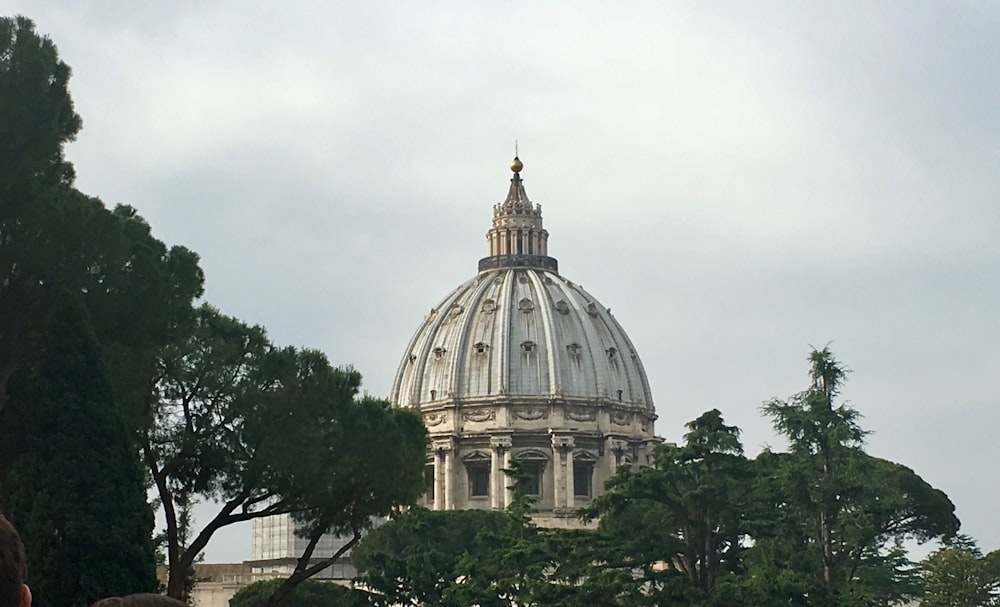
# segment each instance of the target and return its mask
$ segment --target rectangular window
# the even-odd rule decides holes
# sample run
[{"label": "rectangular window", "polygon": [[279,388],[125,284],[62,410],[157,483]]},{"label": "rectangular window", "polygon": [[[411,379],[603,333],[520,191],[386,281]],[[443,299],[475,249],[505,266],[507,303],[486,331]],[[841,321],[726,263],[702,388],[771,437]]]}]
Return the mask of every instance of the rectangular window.
[{"label": "rectangular window", "polygon": [[593,466],[588,463],[580,463],[574,462],[573,472],[574,490],[575,497],[590,497],[592,493],[592,480]]},{"label": "rectangular window", "polygon": [[470,495],[473,497],[489,497],[490,472],[489,468],[482,466],[469,467],[468,473],[469,477]]},{"label": "rectangular window", "polygon": [[435,496],[434,494],[435,488],[435,468],[434,464],[427,464],[424,469],[425,495],[428,501],[433,501]]},{"label": "rectangular window", "polygon": [[523,469],[528,475],[524,483],[524,494],[531,496],[541,496],[541,464],[523,464]]}]

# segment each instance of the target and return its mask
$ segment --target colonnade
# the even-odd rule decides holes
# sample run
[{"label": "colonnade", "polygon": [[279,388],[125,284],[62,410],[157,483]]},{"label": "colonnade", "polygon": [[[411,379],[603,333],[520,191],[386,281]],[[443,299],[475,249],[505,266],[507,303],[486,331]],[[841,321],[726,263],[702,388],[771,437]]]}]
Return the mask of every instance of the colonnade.
[{"label": "colonnade", "polygon": [[513,255],[522,254],[547,256],[547,231],[540,229],[502,228],[494,227],[488,234],[490,256]]},{"label": "colonnade", "polygon": [[[487,461],[480,447],[475,450],[479,458],[473,465],[462,461],[462,456],[468,456],[470,452],[460,453],[455,438],[434,440],[432,449],[433,481],[431,507],[435,510],[451,510],[470,506],[467,497],[457,497],[457,486],[472,490],[463,483],[458,483],[468,472],[469,465],[484,467]],[[550,435],[551,457],[545,460],[526,460],[539,463],[539,483],[544,491],[551,490],[551,501],[543,496],[546,510],[552,508],[558,510],[578,508],[574,473],[576,444],[573,435],[554,433]],[[502,510],[509,506],[514,498],[505,470],[510,469],[513,457],[511,435],[496,435],[489,438],[489,472],[488,497],[491,509]],[[586,465],[594,467],[590,490],[600,486],[605,478],[610,478],[626,460],[626,453],[632,451],[627,441],[609,436],[604,443],[604,456],[595,462],[587,461]],[[486,493],[477,497],[486,498]]]}]

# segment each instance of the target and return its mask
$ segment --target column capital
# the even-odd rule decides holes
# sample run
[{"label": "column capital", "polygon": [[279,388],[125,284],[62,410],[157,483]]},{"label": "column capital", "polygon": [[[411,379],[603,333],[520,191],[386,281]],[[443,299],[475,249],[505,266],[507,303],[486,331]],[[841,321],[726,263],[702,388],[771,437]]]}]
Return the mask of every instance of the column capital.
[{"label": "column capital", "polygon": [[567,450],[572,449],[575,445],[575,438],[571,435],[562,435],[552,434],[551,439],[553,448],[561,450]]},{"label": "column capital", "polygon": [[511,436],[507,435],[500,436],[490,436],[490,445],[493,449],[500,450],[510,449],[512,445],[512,440]]},{"label": "column capital", "polygon": [[453,451],[454,447],[454,440],[450,438],[446,439],[440,439],[432,441],[432,450],[437,453]]}]

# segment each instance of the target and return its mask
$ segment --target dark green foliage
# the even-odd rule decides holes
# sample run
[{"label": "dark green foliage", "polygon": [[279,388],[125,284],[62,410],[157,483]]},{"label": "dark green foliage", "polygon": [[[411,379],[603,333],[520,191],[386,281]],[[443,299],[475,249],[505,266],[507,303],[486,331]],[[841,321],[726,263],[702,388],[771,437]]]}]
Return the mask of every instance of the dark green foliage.
[{"label": "dark green foliage", "polygon": [[[848,606],[883,605],[918,593],[914,568],[900,549],[905,540],[925,541],[954,536],[959,525],[949,498],[904,466],[869,456],[862,448],[865,433],[858,424],[859,414],[848,406],[834,404],[846,373],[827,348],[810,354],[811,387],[785,401],[774,400],[764,405],[762,411],[773,420],[775,428],[789,440],[790,449],[786,454],[766,451],[758,456],[751,530],[755,540],[751,564],[769,578],[784,580],[771,597],[753,594],[753,600],[777,599],[801,602],[808,595],[810,604]],[[761,591],[759,583],[752,590]]]},{"label": "dark green foliage", "polygon": [[[82,298],[89,314],[79,322],[86,322],[100,343],[109,379],[131,428],[142,424],[137,414],[148,387],[153,350],[165,341],[190,314],[191,300],[201,294],[202,277],[195,254],[180,247],[169,249],[150,235],[149,227],[129,206],[108,211],[101,202],[72,188],[73,169],[63,158],[63,145],[74,138],[81,125],[67,88],[70,71],[49,39],[38,36],[30,19],[0,19],[0,160],[0,430],[6,426],[7,383],[19,372],[31,373],[33,365],[44,364],[45,348],[52,338],[51,318],[59,313],[65,298]],[[10,492],[3,487],[17,450],[8,443],[0,454],[0,511],[9,511]]]},{"label": "dark green foliage", "polygon": [[963,537],[930,554],[921,564],[926,593],[920,604],[925,607],[987,607],[1000,605],[1000,551],[994,551],[984,557],[972,541]]},{"label": "dark green foliage", "polygon": [[[293,594],[282,604],[286,607],[369,607],[369,593],[336,584],[310,580],[306,580],[300,584]],[[265,607],[268,599],[282,585],[283,579],[272,579],[253,583],[239,590],[229,602],[229,607]]]},{"label": "dark green foliage", "polygon": [[146,501],[144,479],[105,375],[98,347],[78,296],[67,294],[59,314],[50,319],[48,341],[42,361],[29,373],[18,374],[11,383],[10,420],[4,442],[18,442],[21,452],[10,475],[15,523],[25,540],[30,566],[28,580],[34,592],[34,604],[40,607],[85,606],[102,597],[155,590],[157,585],[151,536],[154,518]]},{"label": "dark green foliage", "polygon": [[0,18],[0,99],[5,100],[0,106],[0,184],[6,185],[34,181],[46,184],[69,183],[72,179],[72,167],[63,160],[62,144],[73,139],[81,126],[81,120],[75,112],[68,91],[69,67],[60,60],[55,46],[49,38],[38,36],[30,19],[19,16],[14,18]]},{"label": "dark green foliage", "polygon": [[72,167],[63,160],[62,145],[73,138],[80,127],[80,119],[75,113],[68,91],[69,67],[59,60],[54,43],[36,33],[32,22],[24,17],[0,18],[0,176],[0,414],[6,398],[6,383],[17,369],[37,351],[39,310],[46,294],[52,296],[52,288],[61,288],[59,280],[72,274],[76,261],[70,253],[77,239],[73,237],[71,218],[59,211],[71,196]]},{"label": "dark green foliage", "polygon": [[[159,352],[144,415],[150,422],[142,434],[142,450],[164,507],[170,596],[184,597],[184,576],[217,529],[229,524],[278,513],[294,513],[311,542],[296,571],[274,599],[275,604],[298,583],[333,562],[309,563],[313,546],[327,530],[358,537],[375,516],[386,516],[397,506],[413,503],[423,490],[426,432],[419,417],[411,411],[391,408],[383,401],[357,397],[361,376],[354,370],[332,368],[321,352],[273,347],[262,328],[247,325],[205,306],[198,311],[190,330]],[[213,499],[222,505],[215,516],[185,539],[181,523],[187,506],[198,499]]]},{"label": "dark green foliage", "polygon": [[353,562],[363,573],[361,581],[379,595],[381,604],[388,605],[398,604],[446,606],[456,604],[445,600],[444,593],[459,578],[458,565],[465,558],[475,561],[494,548],[476,540],[480,533],[494,533],[511,527],[511,518],[506,513],[476,510],[458,511],[432,511],[416,507],[375,529],[362,540],[352,553]]},{"label": "dark green foliage", "polygon": [[744,457],[738,428],[726,425],[716,409],[689,423],[682,446],[659,446],[650,467],[624,468],[608,483],[608,491],[583,511],[584,518],[600,520],[597,530],[540,529],[531,524],[529,501],[505,513],[415,511],[375,532],[356,552],[368,583],[384,594],[386,604],[504,607],[513,605],[557,607],[597,606],[620,607],[888,607],[921,595],[923,583],[905,551],[906,542],[950,538],[959,529],[950,500],[909,468],[865,454],[858,412],[835,402],[845,372],[827,349],[811,353],[811,388],[785,401],[773,400],[763,408],[790,442],[787,452],[765,451],[752,461]]},{"label": "dark green foliage", "polygon": [[747,531],[744,519],[751,477],[749,463],[744,456],[738,428],[725,425],[720,412],[712,409],[687,425],[689,431],[682,446],[662,445],[657,449],[652,466],[635,470],[623,469],[608,484],[608,493],[594,501],[586,511],[588,518],[601,517],[600,532],[619,544],[617,562],[609,561],[609,565],[628,570],[639,584],[645,585],[647,597],[676,604],[700,604],[711,595],[718,581],[728,575],[743,573],[742,553]]}]

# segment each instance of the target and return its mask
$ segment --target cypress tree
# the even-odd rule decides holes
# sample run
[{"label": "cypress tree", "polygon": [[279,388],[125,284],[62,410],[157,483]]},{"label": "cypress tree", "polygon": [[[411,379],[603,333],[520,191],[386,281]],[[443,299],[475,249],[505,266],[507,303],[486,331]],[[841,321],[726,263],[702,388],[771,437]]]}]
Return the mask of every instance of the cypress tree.
[{"label": "cypress tree", "polygon": [[106,376],[99,347],[83,305],[69,294],[47,324],[45,356],[32,370],[15,376],[10,387],[10,423],[4,430],[15,433],[8,444],[18,446],[10,485],[14,524],[19,528],[26,546],[35,607],[83,607],[102,597],[155,590],[157,586],[152,535],[153,513],[146,498],[144,478],[136,454]]}]

